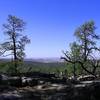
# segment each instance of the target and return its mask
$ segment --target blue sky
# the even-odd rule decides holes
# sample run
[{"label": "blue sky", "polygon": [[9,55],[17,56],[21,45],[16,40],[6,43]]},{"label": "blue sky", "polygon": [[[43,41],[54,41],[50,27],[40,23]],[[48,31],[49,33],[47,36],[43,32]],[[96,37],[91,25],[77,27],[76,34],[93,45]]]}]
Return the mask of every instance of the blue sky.
[{"label": "blue sky", "polygon": [[7,17],[9,14],[17,16],[23,19],[27,24],[26,28],[25,33],[31,40],[31,44],[28,45],[27,44],[25,53],[26,51],[27,58],[34,58],[53,57],[60,57],[62,54],[61,50],[65,50],[69,48],[69,43],[75,40],[73,34],[76,28],[86,21],[90,20],[94,20],[96,24],[97,28],[97,33],[100,33],[100,0],[0,0],[0,35],[1,35],[0,39],[2,43],[5,38],[6,40],[6,37],[4,37],[2,29],[2,24],[6,22]]}]

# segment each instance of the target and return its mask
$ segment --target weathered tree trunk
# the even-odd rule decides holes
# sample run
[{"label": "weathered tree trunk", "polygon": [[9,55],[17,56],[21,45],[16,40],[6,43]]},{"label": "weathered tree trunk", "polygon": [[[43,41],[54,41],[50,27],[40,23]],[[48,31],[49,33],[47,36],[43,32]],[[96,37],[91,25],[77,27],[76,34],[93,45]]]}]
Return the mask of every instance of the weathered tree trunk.
[{"label": "weathered tree trunk", "polygon": [[13,33],[12,37],[13,43],[13,51],[14,57],[14,61],[15,73],[17,73],[17,60],[16,47],[16,38],[15,33],[14,22],[13,24]]}]

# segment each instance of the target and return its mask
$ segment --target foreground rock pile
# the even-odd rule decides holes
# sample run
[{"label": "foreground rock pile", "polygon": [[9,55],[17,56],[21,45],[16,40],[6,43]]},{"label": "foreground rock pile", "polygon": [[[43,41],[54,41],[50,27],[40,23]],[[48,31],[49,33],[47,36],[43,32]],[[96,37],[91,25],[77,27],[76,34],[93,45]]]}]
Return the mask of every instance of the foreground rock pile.
[{"label": "foreground rock pile", "polygon": [[[100,81],[99,79],[86,81],[86,79],[84,82],[84,80],[72,83],[74,82],[70,80],[63,81],[65,80],[61,79],[54,79],[54,77],[50,79],[51,78],[47,79],[49,78],[44,79],[43,76],[41,80],[37,77],[19,77],[11,77],[3,76],[3,80],[5,80],[1,82],[0,87],[0,100],[100,100]],[[60,81],[62,82],[58,82],[58,80]],[[2,82],[3,82],[5,83],[2,84]],[[87,78],[90,79],[92,78]],[[55,80],[57,81],[54,81]]]}]

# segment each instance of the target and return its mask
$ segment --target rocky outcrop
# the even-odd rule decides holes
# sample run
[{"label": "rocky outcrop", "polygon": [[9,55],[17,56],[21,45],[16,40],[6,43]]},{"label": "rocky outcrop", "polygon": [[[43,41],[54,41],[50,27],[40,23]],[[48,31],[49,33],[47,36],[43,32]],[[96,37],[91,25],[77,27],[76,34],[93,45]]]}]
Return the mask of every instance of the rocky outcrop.
[{"label": "rocky outcrop", "polygon": [[51,74],[49,78],[46,78],[49,76],[46,74],[47,77],[43,77],[46,75],[44,74],[43,73],[41,77],[23,76],[13,76],[1,75],[0,78],[0,100],[34,100],[32,99],[37,100],[100,100],[100,79],[96,80],[92,76],[88,76],[80,78],[78,80],[62,78],[50,77],[52,76]]},{"label": "rocky outcrop", "polygon": [[34,100],[32,99],[37,100],[100,100],[100,82],[98,81],[93,81],[91,82],[84,82],[80,84],[70,86],[62,84],[53,84],[47,83],[49,84],[40,85],[32,87],[30,87],[16,88],[17,89],[10,91],[5,92],[7,93],[1,93],[0,98],[0,100]]}]

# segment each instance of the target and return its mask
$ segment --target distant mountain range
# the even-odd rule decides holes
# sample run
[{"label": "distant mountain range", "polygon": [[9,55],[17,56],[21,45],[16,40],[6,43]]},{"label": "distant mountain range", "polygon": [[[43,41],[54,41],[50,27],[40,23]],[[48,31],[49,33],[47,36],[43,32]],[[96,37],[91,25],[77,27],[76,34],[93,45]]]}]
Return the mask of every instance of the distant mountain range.
[{"label": "distant mountain range", "polygon": [[39,62],[47,63],[58,62],[64,62],[59,58],[55,57],[53,58],[29,58],[24,60],[26,61]]},{"label": "distant mountain range", "polygon": [[[27,58],[23,60],[26,61],[37,62],[44,63],[48,63],[59,62],[63,62],[63,60],[60,60],[62,59],[55,57],[51,57],[53,58]],[[0,61],[11,61],[11,59],[10,58],[2,59],[1,57]]]}]

